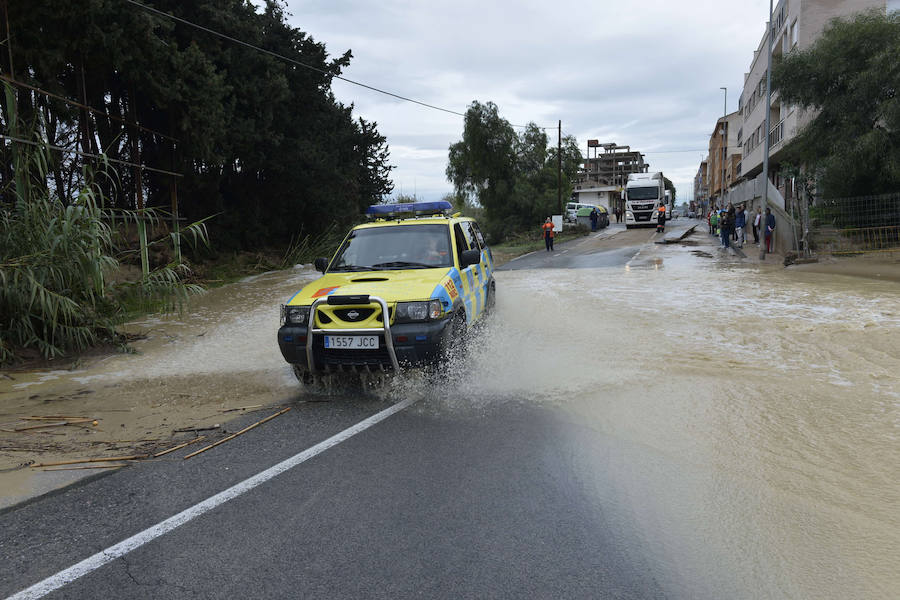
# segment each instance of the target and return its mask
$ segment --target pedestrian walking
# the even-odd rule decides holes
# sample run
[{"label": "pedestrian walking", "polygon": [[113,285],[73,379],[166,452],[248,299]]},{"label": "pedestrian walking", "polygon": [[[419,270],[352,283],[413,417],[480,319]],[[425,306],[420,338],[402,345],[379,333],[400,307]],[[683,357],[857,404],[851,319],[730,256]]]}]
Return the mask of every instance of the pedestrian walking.
[{"label": "pedestrian walking", "polygon": [[736,246],[742,249],[745,241],[745,236],[746,216],[744,206],[741,205],[737,207],[735,218],[735,229],[737,242]]},{"label": "pedestrian walking", "polygon": [[756,214],[754,218],[753,225],[754,244],[759,246],[759,234],[761,222],[761,211],[760,207],[757,207]]},{"label": "pedestrian walking", "polygon": [[592,209],[589,216],[591,224],[591,231],[594,232],[597,230],[598,219],[599,217],[598,213],[596,209]]},{"label": "pedestrian walking", "polygon": [[710,226],[710,235],[716,235],[718,231],[718,223],[719,215],[713,208],[710,213],[708,218]]},{"label": "pedestrian walking", "polygon": [[555,227],[552,221],[551,217],[548,216],[545,222],[542,226],[545,243],[547,251],[552,251],[553,249],[554,229]]},{"label": "pedestrian walking", "polygon": [[764,231],[765,238],[766,252],[771,254],[772,237],[776,227],[776,223],[774,215],[771,213],[771,209],[767,207],[766,209],[765,226],[765,233]]}]

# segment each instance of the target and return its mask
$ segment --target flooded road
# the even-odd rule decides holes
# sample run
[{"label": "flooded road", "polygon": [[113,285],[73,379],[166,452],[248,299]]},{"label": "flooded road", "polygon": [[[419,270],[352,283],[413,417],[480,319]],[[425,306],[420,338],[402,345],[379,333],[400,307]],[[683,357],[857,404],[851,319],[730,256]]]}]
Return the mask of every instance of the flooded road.
[{"label": "flooded road", "polygon": [[[538,407],[563,416],[571,426],[559,430],[559,443],[572,481],[595,501],[597,514],[613,526],[606,532],[626,555],[639,557],[668,598],[890,598],[900,589],[897,561],[900,554],[900,287],[895,283],[747,266],[710,248],[646,244],[647,232],[632,230],[578,250],[577,268],[531,268],[497,272],[497,312],[486,328],[472,339],[468,358],[456,366],[453,389],[433,388],[415,379],[385,392],[398,397],[419,394],[427,399],[411,409],[419,414],[491,419],[492,412],[511,405]],[[90,388],[92,398],[134,410],[151,402],[157,412],[137,410],[151,432],[173,413],[216,415],[210,409],[303,398],[277,349],[278,306],[316,274],[307,268],[264,275],[211,292],[196,301],[187,315],[132,325],[150,333],[135,355],[118,355],[75,371],[22,375],[0,383],[5,410],[46,410],[46,398],[68,393],[74,406],[88,407],[74,392]]]},{"label": "flooded road", "polygon": [[736,598],[889,598],[900,589],[897,560],[900,555],[900,443],[900,291],[897,284],[790,272],[779,268],[760,270],[691,254],[682,247],[645,250],[626,270],[586,269],[515,271],[501,273],[498,317],[483,351],[488,368],[465,392],[551,402],[576,415],[586,432],[577,438],[580,474],[593,484],[599,502],[616,516],[624,544],[650,560],[663,587],[677,597]]}]

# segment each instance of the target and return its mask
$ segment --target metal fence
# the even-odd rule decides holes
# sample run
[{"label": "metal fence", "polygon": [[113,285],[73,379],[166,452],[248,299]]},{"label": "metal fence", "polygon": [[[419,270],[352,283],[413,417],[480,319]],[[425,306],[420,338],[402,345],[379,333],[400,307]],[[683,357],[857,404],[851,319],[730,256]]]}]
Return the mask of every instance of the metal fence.
[{"label": "metal fence", "polygon": [[871,252],[900,252],[900,192],[875,196],[865,196],[845,198],[818,198],[809,209],[810,229],[814,250],[820,253],[845,254]]}]

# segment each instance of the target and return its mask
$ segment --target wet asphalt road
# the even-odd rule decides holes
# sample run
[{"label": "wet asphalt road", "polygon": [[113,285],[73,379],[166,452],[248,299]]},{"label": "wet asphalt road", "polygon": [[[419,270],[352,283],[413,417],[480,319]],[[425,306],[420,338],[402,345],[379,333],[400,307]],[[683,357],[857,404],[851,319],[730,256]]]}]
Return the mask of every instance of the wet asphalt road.
[{"label": "wet asphalt road", "polygon": [[596,268],[625,266],[639,252],[647,246],[668,237],[676,236],[698,222],[694,220],[680,219],[668,223],[665,232],[657,233],[655,228],[638,228],[626,230],[624,223],[612,223],[607,227],[586,237],[566,241],[555,245],[553,251],[539,250],[515,259],[500,267],[499,270],[511,270],[557,268]]},{"label": "wet asphalt road", "polygon": [[[645,559],[628,540],[627,506],[595,487],[596,467],[609,462],[611,453],[642,452],[610,443],[563,410],[509,399],[475,411],[446,411],[426,394],[421,401],[265,483],[57,589],[49,598],[271,598],[275,597],[370,598],[679,598],[677,590],[662,590]],[[388,407],[388,402],[356,394],[323,402],[304,402],[301,395],[286,401],[294,409],[270,423],[187,462],[181,459],[185,451],[95,478],[0,513],[0,598],[14,594],[271,466]],[[550,257],[540,252],[510,264],[509,268],[601,266],[627,263],[656,233],[640,230],[615,233],[634,237],[617,249],[576,248],[581,240],[560,245]],[[269,413],[257,413],[230,424],[233,431]],[[615,226],[594,238],[613,234]]]}]

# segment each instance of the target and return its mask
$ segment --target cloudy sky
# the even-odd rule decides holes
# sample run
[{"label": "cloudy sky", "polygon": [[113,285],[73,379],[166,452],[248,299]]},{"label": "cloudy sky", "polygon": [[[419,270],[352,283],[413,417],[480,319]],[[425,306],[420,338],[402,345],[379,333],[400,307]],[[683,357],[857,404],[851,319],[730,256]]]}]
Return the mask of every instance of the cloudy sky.
[{"label": "cloudy sky", "polygon": [[[526,1],[458,0],[451,2],[400,0],[287,0],[290,23],[326,45],[332,57],[351,49],[354,59],[342,75],[350,79],[461,113],[474,100],[497,103],[501,115],[513,124],[535,123],[554,128],[548,132],[555,144],[557,120],[562,120],[563,134],[574,135],[583,149],[588,138],[628,146],[645,153],[652,170],[661,170],[677,185],[679,201],[690,199],[692,182],[717,118],[722,116],[725,86],[729,113],[735,110],[744,79],[765,28],[769,3],[765,0],[662,0]],[[422,200],[438,199],[453,189],[445,176],[448,147],[462,137],[463,117],[408,103],[337,80],[332,89],[341,102],[354,105],[356,114],[376,123],[390,145],[395,193],[414,194]]]}]

